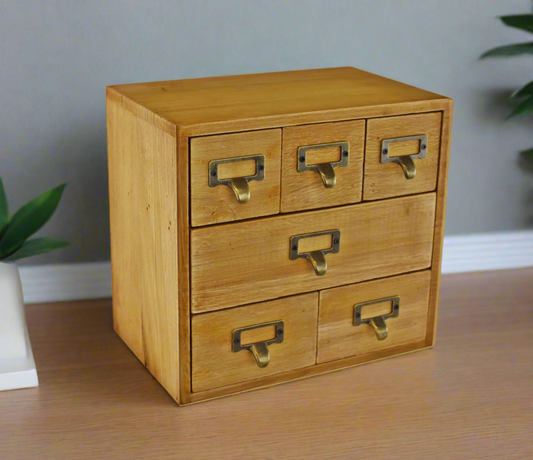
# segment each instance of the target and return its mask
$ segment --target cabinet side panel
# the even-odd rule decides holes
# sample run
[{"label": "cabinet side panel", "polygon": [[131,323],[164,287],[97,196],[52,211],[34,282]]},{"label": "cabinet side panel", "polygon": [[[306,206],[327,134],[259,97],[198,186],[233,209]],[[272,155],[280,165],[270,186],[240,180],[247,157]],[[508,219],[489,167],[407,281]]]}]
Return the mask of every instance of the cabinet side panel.
[{"label": "cabinet side panel", "polygon": [[111,243],[113,303],[113,314],[114,328],[117,333],[139,359],[145,364],[145,357],[143,343],[141,291],[141,284],[135,281],[140,277],[139,269],[141,262],[139,235],[129,223],[129,219],[136,214],[139,198],[136,180],[139,164],[130,157],[135,147],[134,116],[122,108],[120,104],[107,98],[107,132]]},{"label": "cabinet side panel", "polygon": [[447,189],[451,136],[451,131],[453,108],[453,101],[449,98],[447,107],[443,112],[439,166],[437,188],[437,194],[434,241],[432,259],[432,273],[430,289],[430,297],[426,343],[431,347],[435,344],[440,283],[444,232]]},{"label": "cabinet side panel", "polygon": [[108,120],[111,234],[113,281],[113,302],[115,329],[123,339],[156,378],[176,400],[178,394],[178,342],[177,225],[176,138],[120,106],[118,102],[108,100]]}]

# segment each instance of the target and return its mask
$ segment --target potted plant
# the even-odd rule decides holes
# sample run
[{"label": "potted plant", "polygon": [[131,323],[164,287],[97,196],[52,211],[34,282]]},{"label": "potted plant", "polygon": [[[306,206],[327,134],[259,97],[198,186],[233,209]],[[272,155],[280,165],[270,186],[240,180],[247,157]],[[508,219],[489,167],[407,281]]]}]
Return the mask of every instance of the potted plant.
[{"label": "potted plant", "polygon": [[61,185],[42,194],[29,202],[12,215],[9,214],[8,205],[2,181],[0,177],[0,390],[38,386],[37,375],[27,332],[23,306],[23,298],[19,273],[14,261],[60,248],[68,244],[64,241],[52,238],[43,237],[30,239],[50,218],[56,210],[66,184]]},{"label": "potted plant", "polygon": [[[508,118],[527,114],[533,112],[533,80],[511,94],[511,98],[515,99],[519,102],[513,111],[509,114]],[[507,45],[494,48],[486,52],[480,57],[481,59],[493,57],[504,57],[533,54],[533,42],[522,43]],[[504,25],[522,30],[533,34],[533,14],[523,14],[521,15],[515,15],[503,16],[499,18]],[[529,163],[533,163],[533,148],[520,152],[522,159]]]}]

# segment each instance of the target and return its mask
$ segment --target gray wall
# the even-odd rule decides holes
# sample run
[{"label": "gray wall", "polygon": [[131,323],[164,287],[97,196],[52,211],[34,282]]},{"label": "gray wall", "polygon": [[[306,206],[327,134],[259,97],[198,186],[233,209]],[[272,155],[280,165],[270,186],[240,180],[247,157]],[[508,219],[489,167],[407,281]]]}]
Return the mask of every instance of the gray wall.
[{"label": "gray wall", "polygon": [[33,264],[107,260],[109,256],[105,114],[105,86],[120,83],[351,65],[455,98],[455,111],[446,231],[447,235],[520,229],[527,227],[531,214],[533,178],[517,166],[515,151],[533,146],[530,120],[503,121],[511,106],[506,99],[510,91],[529,80],[533,69],[531,59],[520,58],[479,62],[476,58],[489,47],[531,39],[524,33],[501,26],[495,16],[530,12],[532,4],[527,0],[293,0],[85,1],[3,0],[0,5],[0,172],[14,208],[40,192],[65,181],[69,183],[58,212],[42,233],[71,240],[70,248],[28,260]]}]

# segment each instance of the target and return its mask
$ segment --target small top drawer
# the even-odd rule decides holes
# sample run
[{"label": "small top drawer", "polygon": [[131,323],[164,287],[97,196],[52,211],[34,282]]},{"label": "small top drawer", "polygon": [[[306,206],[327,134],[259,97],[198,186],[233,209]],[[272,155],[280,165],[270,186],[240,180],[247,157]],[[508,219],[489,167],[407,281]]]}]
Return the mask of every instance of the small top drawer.
[{"label": "small top drawer", "polygon": [[423,114],[399,116],[373,119],[368,120],[364,173],[364,183],[363,200],[372,200],[436,190],[440,145],[441,119],[441,112]]},{"label": "small top drawer", "polygon": [[363,157],[365,128],[365,120],[352,121],[296,126],[283,129],[282,183],[281,212],[289,212],[361,202]]},{"label": "small top drawer", "polygon": [[280,193],[281,129],[266,130],[192,138],[190,142],[191,200],[191,226],[199,226],[269,215],[279,213]]}]

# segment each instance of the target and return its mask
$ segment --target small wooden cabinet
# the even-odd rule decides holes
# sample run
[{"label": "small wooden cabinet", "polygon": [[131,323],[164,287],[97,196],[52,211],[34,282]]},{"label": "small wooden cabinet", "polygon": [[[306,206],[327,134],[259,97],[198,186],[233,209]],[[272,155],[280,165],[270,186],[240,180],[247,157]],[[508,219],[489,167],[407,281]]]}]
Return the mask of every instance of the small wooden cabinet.
[{"label": "small wooden cabinet", "polygon": [[121,338],[180,406],[271,385],[430,347],[434,344],[440,271],[452,110],[451,99],[352,68],[314,70],[121,85],[107,88],[107,110],[114,328]]}]

